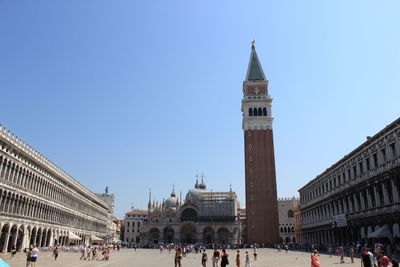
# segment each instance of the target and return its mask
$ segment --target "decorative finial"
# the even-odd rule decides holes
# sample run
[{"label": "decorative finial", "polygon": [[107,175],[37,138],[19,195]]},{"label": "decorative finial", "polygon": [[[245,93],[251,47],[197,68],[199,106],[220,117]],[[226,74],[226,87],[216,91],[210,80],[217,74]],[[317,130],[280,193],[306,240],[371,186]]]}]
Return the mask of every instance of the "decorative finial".
[{"label": "decorative finial", "polygon": [[231,193],[232,191],[232,184],[229,184],[230,190]]},{"label": "decorative finial", "polygon": [[204,183],[203,181],[204,175],[202,172],[201,177],[201,182]]},{"label": "decorative finial", "polygon": [[173,191],[171,192],[174,192],[174,189],[175,185],[173,183],[172,187],[173,185]]},{"label": "decorative finial", "polygon": [[255,42],[254,38],[251,42],[252,46],[253,48],[255,44]]},{"label": "decorative finial", "polygon": [[108,194],[109,190],[108,186],[106,186],[105,191],[106,194]]}]

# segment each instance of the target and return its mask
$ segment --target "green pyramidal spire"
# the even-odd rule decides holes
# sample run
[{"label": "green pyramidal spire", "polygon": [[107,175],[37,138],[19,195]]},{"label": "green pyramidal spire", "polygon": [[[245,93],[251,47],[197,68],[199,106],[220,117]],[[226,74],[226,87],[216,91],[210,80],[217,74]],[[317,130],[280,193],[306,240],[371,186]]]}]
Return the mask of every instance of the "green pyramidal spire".
[{"label": "green pyramidal spire", "polygon": [[247,81],[256,80],[266,80],[265,76],[260,63],[255,49],[254,42],[253,43],[251,48],[251,52],[249,64],[247,72],[246,79]]}]

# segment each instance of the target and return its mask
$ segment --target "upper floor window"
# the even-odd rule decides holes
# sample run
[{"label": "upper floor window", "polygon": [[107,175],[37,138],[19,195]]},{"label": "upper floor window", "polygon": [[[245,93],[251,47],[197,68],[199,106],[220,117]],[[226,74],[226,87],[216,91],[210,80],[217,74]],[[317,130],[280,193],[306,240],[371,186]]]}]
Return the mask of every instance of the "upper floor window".
[{"label": "upper floor window", "polygon": [[393,144],[390,144],[390,146],[393,158],[397,156],[396,154],[396,150],[395,143],[391,143]]},{"label": "upper floor window", "polygon": [[250,117],[253,116],[253,112],[252,107],[251,109],[250,107],[248,112]]},{"label": "upper floor window", "polygon": [[263,116],[267,116],[267,110],[264,106],[263,111]]},{"label": "upper floor window", "polygon": [[377,166],[378,168],[378,161],[377,154],[375,153],[373,155],[373,159],[375,169]]},{"label": "upper floor window", "polygon": [[382,164],[386,162],[387,159],[386,154],[386,149],[384,148],[381,150],[382,156],[383,161]]},{"label": "upper floor window", "polygon": [[294,216],[294,214],[292,210],[290,209],[288,212],[288,216],[289,218],[293,218]]}]

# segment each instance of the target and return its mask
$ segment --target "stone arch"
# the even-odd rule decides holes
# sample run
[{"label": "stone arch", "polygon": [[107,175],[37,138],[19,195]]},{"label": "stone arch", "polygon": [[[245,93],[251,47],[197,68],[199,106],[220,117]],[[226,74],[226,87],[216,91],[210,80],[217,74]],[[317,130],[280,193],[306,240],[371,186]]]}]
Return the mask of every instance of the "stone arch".
[{"label": "stone arch", "polygon": [[174,237],[175,233],[174,229],[170,226],[166,226],[163,230],[163,233],[164,241],[166,244],[174,242]]},{"label": "stone arch", "polygon": [[214,243],[215,238],[215,234],[213,228],[210,226],[208,226],[203,229],[203,244],[208,244],[210,245]]},{"label": "stone arch", "polygon": [[229,240],[229,230],[225,227],[220,227],[217,231],[217,237],[218,243],[223,244],[227,244]]},{"label": "stone arch", "polygon": [[290,237],[286,237],[285,239],[285,243],[290,243],[291,242],[291,238]]},{"label": "stone arch", "polygon": [[188,244],[192,244],[197,242],[196,233],[196,226],[192,223],[186,223],[181,226],[181,242],[184,243]]},{"label": "stone arch", "polygon": [[192,207],[188,207],[183,210],[181,214],[181,221],[183,222],[188,221],[192,221],[197,222],[198,220],[198,215],[196,210]]},{"label": "stone arch", "polygon": [[6,246],[8,246],[8,242],[9,236],[10,227],[9,223],[7,223],[2,226],[0,240],[0,252],[3,252],[7,250]]},{"label": "stone arch", "polygon": [[40,242],[41,242],[42,233],[42,229],[40,226],[37,231],[37,234],[35,242],[36,246],[39,247],[41,246]]},{"label": "stone arch", "polygon": [[264,106],[263,111],[263,116],[267,116],[267,110]]},{"label": "stone arch", "polygon": [[37,232],[37,228],[38,227],[34,226],[31,231],[30,239],[29,244],[30,245],[36,245],[36,238]]},{"label": "stone arch", "polygon": [[18,228],[17,232],[17,236],[16,247],[17,251],[20,251],[21,250],[23,245],[24,237],[26,231],[24,225],[20,225]]},{"label": "stone arch", "polygon": [[155,228],[150,229],[149,233],[153,244],[158,244],[160,240],[160,231],[159,229],[154,227]]}]

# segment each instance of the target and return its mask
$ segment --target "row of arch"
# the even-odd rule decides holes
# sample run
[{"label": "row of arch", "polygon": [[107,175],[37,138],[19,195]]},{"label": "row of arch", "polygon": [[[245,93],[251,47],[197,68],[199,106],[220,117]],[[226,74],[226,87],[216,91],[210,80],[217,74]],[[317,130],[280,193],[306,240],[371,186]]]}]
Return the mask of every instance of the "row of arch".
[{"label": "row of arch", "polygon": [[21,251],[25,248],[29,247],[29,245],[34,245],[38,247],[48,247],[58,245],[62,246],[69,245],[73,243],[76,245],[84,244],[88,244],[91,240],[85,234],[81,233],[74,233],[75,235],[80,237],[82,240],[69,241],[68,236],[69,232],[66,230],[62,230],[54,229],[50,227],[46,227],[15,224],[11,223],[0,223],[0,252],[4,252],[11,251],[12,247],[15,246],[17,251]]},{"label": "row of arch", "polygon": [[356,212],[397,203],[400,201],[400,175],[396,175],[396,176],[381,182],[363,188],[359,188],[358,191],[350,193],[345,196],[343,196],[317,207],[305,211],[301,213],[302,221],[304,223],[312,223],[323,219],[327,219],[339,214]]},{"label": "row of arch", "polygon": [[84,218],[68,212],[64,209],[44,202],[39,201],[31,197],[22,195],[9,190],[0,189],[0,211],[6,213],[30,219],[35,219],[58,224],[67,225],[70,227],[77,227],[98,232],[106,230],[106,222],[102,223]]},{"label": "row of arch", "polygon": [[248,110],[248,114],[250,117],[255,116],[253,117],[262,116],[268,116],[267,112],[267,108],[263,108],[259,107],[261,108],[249,108]]},{"label": "row of arch", "polygon": [[292,226],[293,227],[287,226],[281,226],[280,229],[280,233],[285,234],[289,234],[294,233],[294,227]]},{"label": "row of arch", "polygon": [[43,197],[50,199],[62,204],[81,211],[82,212],[92,215],[98,218],[106,219],[106,214],[102,213],[88,205],[85,201],[81,201],[73,198],[69,192],[63,188],[64,184],[59,184],[43,177],[13,161],[5,156],[0,155],[0,178],[5,180],[26,190],[32,191]]},{"label": "row of arch", "polygon": [[180,228],[178,233],[176,233],[173,227],[169,226],[164,227],[161,232],[159,228],[154,227],[150,229],[148,235],[150,243],[170,243],[178,241],[182,243],[190,244],[194,243],[213,244],[213,243],[220,244],[229,244],[234,243],[235,235],[237,235],[238,230],[236,228],[232,233],[225,227],[219,227],[217,230],[210,226],[205,227],[202,231],[198,233],[196,225],[192,224],[183,224]]}]

